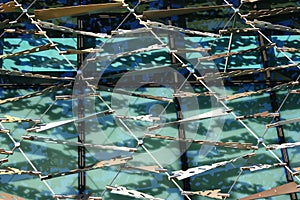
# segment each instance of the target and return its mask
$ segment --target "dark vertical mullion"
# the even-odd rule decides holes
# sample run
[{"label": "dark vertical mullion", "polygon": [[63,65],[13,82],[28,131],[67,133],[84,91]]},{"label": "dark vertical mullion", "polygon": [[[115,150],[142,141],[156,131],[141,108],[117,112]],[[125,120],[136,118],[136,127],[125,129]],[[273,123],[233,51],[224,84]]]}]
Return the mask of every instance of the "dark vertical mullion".
[{"label": "dark vertical mullion", "polygon": [[[185,171],[189,168],[188,163],[188,159],[186,151],[187,151],[186,143],[183,140],[186,139],[185,128],[184,130],[184,125],[179,123],[178,126],[178,138],[183,139],[179,141],[179,146],[181,155],[180,159],[181,163],[181,169]],[[177,120],[181,120],[183,119],[183,115],[181,105],[181,101],[180,97],[175,97],[174,100],[175,107]],[[190,178],[187,178],[183,180],[183,190],[187,191],[191,191]],[[175,40],[174,35],[170,34],[169,33],[170,49],[174,49],[175,47]],[[177,93],[180,86],[178,82],[175,80],[179,79],[177,78],[177,74],[175,72],[174,77],[175,83],[174,88],[174,92]],[[182,27],[186,27],[185,22],[185,20],[181,19],[179,20],[178,21],[178,26]],[[175,57],[172,54],[170,55],[171,61],[174,64],[178,62]],[[167,9],[171,9],[171,1],[167,0],[165,1]],[[172,26],[172,21],[170,17],[168,20],[168,24]],[[187,197],[184,197],[185,200],[187,200]]]},{"label": "dark vertical mullion", "polygon": [[[277,101],[276,92],[271,90],[270,94],[270,98],[272,110],[273,112],[277,112],[279,108]],[[276,128],[278,139],[278,143],[281,144],[286,142],[283,127],[281,126],[277,126]],[[269,67],[269,62],[272,60],[269,60],[268,55],[266,49],[262,48],[261,49],[261,53],[263,65],[264,69],[265,68]],[[281,148],[282,160],[282,161],[286,163],[289,168],[290,168],[290,164],[289,159],[288,152],[286,148],[282,149]],[[267,83],[268,87],[273,87],[274,85],[272,82],[271,72],[267,70],[266,74],[267,78]],[[291,173],[289,171],[285,169],[286,177],[287,181],[289,182],[293,182],[293,178]],[[264,46],[266,45],[264,39],[262,35],[258,35],[259,39],[260,46]],[[289,197],[293,200],[297,200],[297,196],[295,193],[291,193]],[[274,119],[275,123],[276,122],[280,121],[280,115],[276,117]],[[275,57],[274,53],[271,54],[273,55],[269,55],[269,57]]]},{"label": "dark vertical mullion", "polygon": [[[80,171],[78,174],[78,190],[79,194],[83,194],[85,193],[86,185],[86,175],[85,171]],[[78,149],[78,168],[81,169],[85,168],[85,147],[83,146],[79,146]],[[78,133],[78,142],[83,143],[85,143],[85,122],[83,121],[78,123],[77,127]],[[84,99],[80,97],[79,99],[78,97],[78,117],[81,118],[85,116],[85,110]],[[83,49],[84,47],[84,36],[82,35],[78,35],[77,38],[77,49]],[[78,16],[77,19],[78,30],[83,30],[84,27],[83,18],[82,16]],[[83,54],[78,54],[77,57],[78,70],[80,70],[80,68],[83,63],[84,58]],[[83,94],[84,92],[84,85],[82,84],[78,86],[79,90],[79,94]],[[83,4],[83,0],[79,0],[79,5]]]},{"label": "dark vertical mullion", "polygon": [[[0,39],[0,55],[4,55],[3,54],[4,40],[2,36]],[[2,67],[3,63],[3,59],[0,59],[0,70]],[[1,30],[0,30],[1,33],[3,31]]]}]

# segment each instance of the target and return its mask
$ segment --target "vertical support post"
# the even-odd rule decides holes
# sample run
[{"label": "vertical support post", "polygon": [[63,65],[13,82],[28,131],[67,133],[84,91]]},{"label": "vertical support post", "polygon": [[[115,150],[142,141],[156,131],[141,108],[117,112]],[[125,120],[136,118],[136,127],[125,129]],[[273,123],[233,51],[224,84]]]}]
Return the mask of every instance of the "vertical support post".
[{"label": "vertical support post", "polygon": [[[86,172],[81,170],[78,174],[78,190],[79,194],[84,194],[85,192],[86,180]],[[85,147],[83,146],[78,146],[78,168],[81,169],[85,168]],[[78,142],[83,143],[85,143],[85,123],[86,122],[83,121],[79,122],[77,127],[78,129]],[[79,95],[78,102],[78,117],[82,119],[85,115],[85,110],[84,99],[83,95]],[[77,48],[79,49],[83,49],[84,47],[84,36],[78,34],[77,39]],[[80,68],[83,63],[84,58],[83,54],[78,54],[77,56],[78,70],[80,70]],[[77,19],[78,30],[83,30],[83,17],[79,16]],[[79,94],[84,94],[84,86],[82,85],[80,86],[79,87]],[[79,0],[79,5],[82,5],[82,0]]]},{"label": "vertical support post", "polygon": [[[179,146],[181,154],[180,161],[181,159],[181,169],[185,171],[189,168],[188,163],[188,159],[186,151],[187,151],[186,142],[184,141],[186,138],[185,130],[184,128],[184,124],[179,123],[178,126],[178,138],[182,139],[180,140],[179,141]],[[175,120],[181,120],[183,119],[183,115],[181,105],[181,98],[179,97],[175,97],[174,100],[174,102],[176,110],[176,115],[177,119]],[[187,178],[183,180],[183,189],[186,191],[191,191],[190,178]],[[174,75],[175,81],[175,86],[174,90],[177,94],[178,92],[178,88],[179,86],[177,80],[177,74],[176,71]],[[187,199],[186,197],[183,198]]]},{"label": "vertical support post", "polygon": [[[4,37],[2,37],[4,36],[0,37],[0,55],[3,55],[4,51]],[[4,67],[3,66],[3,59],[0,59],[0,68]],[[4,33],[4,28],[0,28],[0,33]],[[0,21],[1,22],[3,18],[1,16]]]},{"label": "vertical support post", "polygon": [[[0,55],[4,55],[3,54],[4,40],[3,37],[0,37]],[[3,59],[0,59],[0,68],[2,68],[3,63]]]},{"label": "vertical support post", "polygon": [[[228,45],[228,53],[230,53],[232,48],[232,44],[234,35],[233,31],[232,33],[231,31]],[[224,72],[227,72],[227,68],[229,63],[230,56],[227,56],[225,59]],[[236,21],[237,17],[237,15],[235,12],[232,26],[232,28],[235,28]]]},{"label": "vertical support post", "polygon": [[[270,97],[272,109],[273,112],[277,112],[279,108],[277,101],[276,94],[275,90],[270,92]],[[276,129],[278,138],[278,142],[279,144],[286,143],[283,127],[281,126],[277,126]],[[266,49],[262,48],[261,49],[261,54],[264,68],[270,67],[269,66],[268,62],[269,62]],[[288,152],[286,148],[282,148],[284,149],[281,149],[282,159],[283,162],[287,163],[287,166],[290,167]],[[274,86],[272,82],[271,72],[267,70],[266,74],[267,78],[267,82],[266,83],[270,86],[268,87],[272,87]],[[287,170],[285,168],[286,178],[288,182],[293,182],[293,178],[291,173]],[[259,40],[260,46],[265,46],[264,38],[260,35],[259,36]],[[296,193],[291,193],[290,196],[291,200],[297,200],[297,196]],[[280,115],[273,118],[276,122],[280,121]],[[275,54],[274,56],[271,57],[275,57]]]},{"label": "vertical support post", "polygon": [[[188,163],[188,159],[186,151],[187,149],[186,144],[183,139],[186,139],[184,125],[180,123],[178,125],[178,138],[182,139],[183,140],[179,140],[179,146],[181,154],[180,160],[181,162],[181,169],[185,171],[189,168]],[[181,120],[183,119],[183,115],[181,105],[181,101],[180,97],[175,97],[174,100],[175,107],[177,120]],[[183,190],[187,191],[191,191],[190,178],[187,178],[183,180]],[[174,49],[175,47],[175,39],[174,37],[171,33],[169,36],[170,45],[170,49]],[[180,86],[179,84],[178,86],[178,81],[177,73],[175,73],[174,76],[175,83],[174,88],[174,92],[177,93]],[[171,60],[172,64],[178,63],[175,57],[171,54]],[[171,1],[167,1],[167,9],[170,9],[171,3]],[[182,18],[179,22],[180,24],[180,21],[185,28],[185,20],[184,22]],[[172,21],[170,18],[168,21],[169,25],[172,25]],[[186,200],[189,198],[185,197],[183,198]]]}]

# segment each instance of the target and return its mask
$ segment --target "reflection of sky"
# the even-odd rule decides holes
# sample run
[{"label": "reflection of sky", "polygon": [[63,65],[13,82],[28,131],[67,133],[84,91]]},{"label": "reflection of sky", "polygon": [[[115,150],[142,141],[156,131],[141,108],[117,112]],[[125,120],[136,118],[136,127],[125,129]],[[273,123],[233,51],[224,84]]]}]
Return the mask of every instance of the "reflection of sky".
[{"label": "reflection of sky", "polygon": [[[76,158],[77,154],[76,147],[72,147],[39,143],[39,144],[27,142],[24,145],[24,150],[32,161],[45,173],[50,172],[67,170],[76,168],[77,162]],[[224,166],[192,178],[192,190],[201,190],[217,188],[227,191],[238,174],[240,166],[261,163],[273,163],[277,162],[271,155],[262,148],[257,153],[257,157]],[[219,120],[204,120],[195,125],[195,122],[187,123],[187,136],[197,139],[210,139],[210,136],[220,141],[247,142],[256,143],[256,139],[251,135],[232,117],[228,116],[225,121],[222,134],[216,136]],[[170,182],[160,175],[122,172],[114,184],[122,184],[136,189],[149,190],[149,194],[161,196],[170,199],[179,199],[178,192]],[[285,182],[284,172],[280,167],[275,169],[243,174],[234,190],[233,199],[243,196],[249,193],[276,186],[280,182]],[[94,123],[90,122],[87,128],[90,132],[87,136],[87,141],[97,144],[107,141],[105,137],[109,138],[109,142],[121,146],[125,145],[132,146],[136,144],[128,133],[117,125],[110,115]],[[55,58],[57,62],[65,62],[54,49],[50,51],[37,53],[21,59],[19,64],[15,59],[5,59],[3,66],[6,70],[21,66],[20,70],[33,71],[65,70],[70,68],[63,65],[54,66],[46,61]],[[207,155],[200,157],[201,145],[193,144],[188,152],[189,166],[196,166],[221,161],[228,160],[250,152],[218,147],[209,148]],[[10,103],[0,107],[5,111],[9,111],[12,116],[20,116],[28,112],[28,117],[37,118],[46,110],[50,100],[42,97],[35,98],[17,103]],[[229,102],[230,107],[239,114],[251,114],[267,110],[272,111],[268,103],[269,99],[268,93]],[[25,193],[47,191],[37,178],[31,179],[27,175],[23,177],[11,176],[1,176],[2,183],[7,183],[3,190],[19,192],[26,186]],[[88,172],[89,190],[99,193],[116,175],[118,168],[113,167]],[[162,110],[161,105],[154,102],[148,102],[141,99],[132,98],[129,106],[117,104],[116,107],[121,106],[120,109],[130,109],[130,115],[146,114],[150,111],[154,114]],[[76,175],[54,179],[49,182],[57,193],[75,193]],[[69,104],[59,102],[48,114],[49,121],[59,120],[71,117]],[[299,112],[298,106],[299,104],[297,95],[291,95],[283,109],[281,118],[285,119],[297,117]],[[169,143],[150,139],[146,141],[151,150],[156,152],[155,156],[161,160],[172,156],[172,151],[177,145],[169,146],[171,152],[158,151]],[[205,97],[199,108],[192,104],[191,99],[185,100],[183,107],[185,117],[209,110],[209,103]],[[4,48],[5,53],[11,53],[46,43],[24,41],[9,39],[10,46]],[[228,69],[247,68],[261,68],[260,64],[254,60],[254,55],[237,58],[240,63],[230,63],[234,66]],[[93,149],[88,151],[88,162],[93,163],[102,159],[108,159],[117,155],[125,155],[121,152],[109,153]],[[74,127],[62,127],[45,133],[47,137],[68,138],[75,138],[76,133],[72,134]],[[238,51],[256,47],[255,37],[236,38],[237,42],[233,44],[233,51]],[[252,119],[245,122],[257,135],[262,135],[266,124],[271,120]],[[299,141],[299,124],[283,126],[289,141]],[[14,167],[31,168],[19,153],[15,153],[11,158]],[[228,41],[228,37],[223,37],[212,46],[213,50],[212,54],[227,52],[223,45]],[[298,148],[289,150],[292,167],[298,167],[300,158],[297,152]],[[142,91],[155,95],[171,96],[172,90],[163,88],[159,89]],[[242,92],[246,90],[259,89],[251,86],[242,85],[241,87],[226,88],[228,93]],[[275,128],[269,130],[265,138],[266,143],[276,142],[277,138]],[[170,109],[163,113],[163,120],[175,120],[174,110]],[[53,39],[58,43],[68,43],[69,48],[76,46],[76,40],[70,39]],[[176,126],[166,128],[164,134],[176,137],[177,131]],[[273,40],[283,46],[283,41],[297,40],[290,36],[289,38],[276,36]],[[180,169],[180,161],[166,167]],[[154,58],[153,65],[161,62],[164,56]],[[143,155],[141,160],[149,164],[150,157]],[[136,133],[142,136],[145,127],[133,129],[140,132]],[[19,136],[27,132],[17,132],[23,127],[19,127],[14,136]],[[145,124],[132,122],[131,126],[140,126]],[[113,67],[117,68],[123,64],[117,61]],[[209,43],[204,40],[203,47],[208,47]],[[75,62],[77,56],[70,56],[71,60]],[[196,58],[200,55],[191,54],[190,58]],[[286,91],[281,93],[279,99],[286,95]],[[216,61],[217,66],[222,66],[222,62]],[[282,58],[281,54],[276,54],[276,58]],[[137,61],[142,63],[142,58],[138,57]],[[1,97],[12,94],[6,94],[2,92]],[[278,150],[275,155],[282,156]],[[157,80],[163,80],[164,74]],[[239,41],[247,41],[246,45]],[[28,63],[34,63],[33,67]],[[136,66],[130,66],[131,70]],[[125,99],[119,99],[121,103]],[[294,56],[299,57],[298,53]]]},{"label": "reflection of sky", "polygon": [[[10,70],[15,70],[31,72],[42,71],[40,72],[49,71],[73,71],[73,69],[67,62],[59,53],[55,48],[45,51],[39,52],[26,55],[17,56],[4,59],[3,62],[3,68]],[[4,41],[5,42],[4,49],[4,54],[9,54],[26,50],[33,48],[37,46],[43,45],[47,44],[48,41],[44,39],[40,40],[29,39],[27,40],[14,38],[5,38]],[[76,38],[51,38],[53,41],[61,51],[68,49],[72,49],[76,48]],[[65,55],[75,66],[77,57],[76,55]]]},{"label": "reflection of sky", "polygon": [[[258,51],[253,51],[255,52],[245,53],[241,55],[236,55],[229,57],[229,63],[227,68],[228,70],[245,69],[254,69],[262,67],[261,63],[260,52]],[[227,48],[229,40],[229,36],[223,36],[219,38],[212,39],[208,37],[193,37],[186,39],[194,43],[198,43],[200,47],[207,48],[211,48],[211,51],[202,55],[202,56],[206,56],[224,53],[228,52]],[[231,52],[237,52],[246,50],[258,47],[257,38],[254,36],[245,36],[235,35],[231,48]],[[214,63],[220,70],[224,69],[225,58],[220,58],[210,62],[202,61],[201,65],[205,65],[205,63]],[[189,53],[188,58],[192,59],[196,57],[201,58],[201,54],[199,53]]]},{"label": "reflection of sky", "polygon": [[[294,48],[299,49],[300,45],[299,36],[295,35],[286,35],[284,36],[273,36],[272,35],[271,40],[277,44],[278,44],[278,47],[283,47]],[[284,53],[294,61],[298,63],[300,62],[300,53],[288,52],[280,53],[282,52],[276,51],[275,52],[275,58],[278,65],[283,64],[289,63],[289,60],[285,57]]]}]

